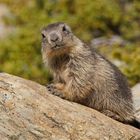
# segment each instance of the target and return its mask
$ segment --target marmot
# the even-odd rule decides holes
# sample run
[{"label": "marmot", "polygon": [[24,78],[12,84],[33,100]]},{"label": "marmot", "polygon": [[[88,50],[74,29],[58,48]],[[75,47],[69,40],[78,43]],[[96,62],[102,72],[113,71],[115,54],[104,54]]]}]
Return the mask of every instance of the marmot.
[{"label": "marmot", "polygon": [[106,59],[92,48],[84,43],[73,34],[70,27],[67,24],[61,22],[53,23],[42,29],[42,54],[44,63],[50,68],[54,76],[54,84],[48,85],[49,92],[55,95],[68,100],[79,103],[97,110],[102,113],[114,119],[127,124],[130,124],[138,128],[140,127],[139,122],[135,119],[134,115],[134,111],[132,98],[132,94],[125,77],[116,66]]}]

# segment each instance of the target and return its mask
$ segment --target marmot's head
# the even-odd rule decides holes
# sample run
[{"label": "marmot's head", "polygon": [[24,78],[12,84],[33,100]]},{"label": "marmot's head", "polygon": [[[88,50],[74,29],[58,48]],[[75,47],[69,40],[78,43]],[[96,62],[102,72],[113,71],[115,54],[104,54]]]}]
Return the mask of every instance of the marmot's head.
[{"label": "marmot's head", "polygon": [[42,33],[42,51],[44,51],[49,54],[55,55],[60,53],[64,53],[64,52],[69,50],[74,46],[76,45],[77,41],[76,37],[73,34],[70,27],[66,24],[61,22],[56,22],[58,23],[49,24],[47,27],[43,28]]}]

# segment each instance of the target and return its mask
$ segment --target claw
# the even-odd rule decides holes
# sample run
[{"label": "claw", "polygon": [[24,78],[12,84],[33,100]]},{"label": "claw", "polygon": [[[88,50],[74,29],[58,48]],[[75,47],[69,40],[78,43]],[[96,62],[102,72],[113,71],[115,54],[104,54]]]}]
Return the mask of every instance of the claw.
[{"label": "claw", "polygon": [[53,88],[53,84],[47,84],[46,87],[49,88]]},{"label": "claw", "polygon": [[52,94],[56,96],[59,96],[60,98],[64,98],[62,93],[61,93],[58,91],[57,90],[54,86],[53,84],[48,84],[47,86],[46,84],[47,90],[48,90],[50,94]]},{"label": "claw", "polygon": [[64,98],[62,93],[58,92],[57,92],[52,93],[56,96],[61,97],[59,98]]},{"label": "claw", "polygon": [[48,87],[48,91],[51,91],[50,87],[49,89]]}]

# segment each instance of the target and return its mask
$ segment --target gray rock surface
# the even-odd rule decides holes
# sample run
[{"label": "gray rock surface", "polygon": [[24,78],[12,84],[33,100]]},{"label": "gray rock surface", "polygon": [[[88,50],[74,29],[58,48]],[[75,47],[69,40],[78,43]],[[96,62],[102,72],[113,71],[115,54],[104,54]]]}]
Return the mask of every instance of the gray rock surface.
[{"label": "gray rock surface", "polygon": [[134,103],[136,110],[136,115],[139,119],[140,117],[140,83],[136,84],[132,89],[133,97]]},{"label": "gray rock surface", "polygon": [[16,30],[15,29],[14,27],[5,25],[4,21],[4,17],[11,18],[13,18],[13,16],[10,12],[8,7],[6,5],[2,4],[0,4],[0,38],[4,38],[5,37]]},{"label": "gray rock surface", "polygon": [[92,38],[91,45],[92,46],[94,46],[96,48],[104,46],[111,46],[115,44],[122,46],[127,45],[125,44],[129,44],[130,43],[119,36],[115,35],[113,35],[113,36],[109,38],[105,37],[100,37],[93,39]]},{"label": "gray rock surface", "polygon": [[49,94],[45,87],[38,84],[37,83],[4,73],[0,73],[0,140],[140,140],[140,130],[128,125],[123,124],[112,119],[100,113],[95,110],[79,104],[70,102]]}]

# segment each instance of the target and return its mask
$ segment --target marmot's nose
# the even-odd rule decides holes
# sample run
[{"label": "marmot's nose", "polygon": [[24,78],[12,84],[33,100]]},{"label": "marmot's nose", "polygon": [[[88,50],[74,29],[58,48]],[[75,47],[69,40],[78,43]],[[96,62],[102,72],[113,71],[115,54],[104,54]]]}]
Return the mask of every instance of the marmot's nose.
[{"label": "marmot's nose", "polygon": [[55,33],[51,33],[50,36],[50,41],[52,42],[56,42],[59,38],[59,36]]}]

